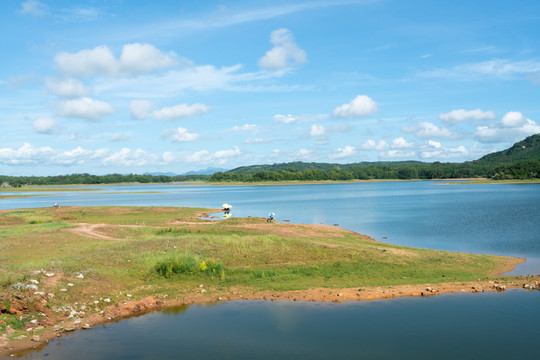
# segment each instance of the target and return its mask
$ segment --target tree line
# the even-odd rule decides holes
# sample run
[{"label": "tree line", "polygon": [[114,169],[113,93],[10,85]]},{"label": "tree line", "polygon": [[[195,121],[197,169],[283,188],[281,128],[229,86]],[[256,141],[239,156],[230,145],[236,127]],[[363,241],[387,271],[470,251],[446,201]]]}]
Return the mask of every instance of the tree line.
[{"label": "tree line", "polygon": [[211,182],[262,182],[331,180],[338,181],[348,180],[393,179],[434,179],[479,178],[506,179],[527,179],[540,178],[540,161],[531,161],[500,165],[482,164],[476,164],[472,162],[462,163],[443,163],[437,162],[430,164],[423,164],[388,166],[364,166],[343,168],[336,166],[330,169],[324,169],[314,168],[306,170],[297,170],[293,168],[285,170],[260,170],[252,173],[240,172],[218,172],[209,177]]}]

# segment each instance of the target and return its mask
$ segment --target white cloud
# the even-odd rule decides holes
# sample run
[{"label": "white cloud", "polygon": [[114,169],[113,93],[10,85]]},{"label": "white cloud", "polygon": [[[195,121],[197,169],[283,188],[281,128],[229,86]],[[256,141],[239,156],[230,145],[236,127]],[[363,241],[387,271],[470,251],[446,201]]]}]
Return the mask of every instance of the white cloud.
[{"label": "white cloud", "polygon": [[60,132],[60,125],[56,120],[48,118],[40,118],[35,120],[32,124],[35,131],[39,133],[46,134],[56,134]]},{"label": "white cloud", "polygon": [[102,164],[106,166],[128,167],[135,166],[144,166],[154,164],[159,160],[158,156],[151,153],[146,152],[141,149],[132,150],[128,148],[122,148],[121,150],[103,159]]},{"label": "white cloud", "polygon": [[229,159],[236,157],[237,157],[242,154],[241,153],[240,149],[236,146],[233,147],[235,148],[228,150],[221,150],[216,152],[211,156],[211,160],[215,163],[221,165],[227,163]]},{"label": "white cloud", "polygon": [[306,62],[306,52],[297,45],[291,32],[287,29],[282,28],[273,31],[270,37],[270,41],[274,46],[271,50],[267,51],[265,55],[259,59],[258,64],[261,67],[267,70],[282,70],[297,65],[302,64]]},{"label": "white cloud", "polygon": [[474,135],[481,143],[491,143],[506,142],[522,140],[523,138],[531,135],[540,133],[540,125],[530,119],[525,117],[521,112],[507,112],[499,123],[491,124],[487,126],[478,126]]},{"label": "white cloud", "polygon": [[66,165],[81,164],[105,157],[109,150],[108,149],[88,150],[78,147],[69,151],[58,151],[48,146],[44,147],[35,147],[28,143],[24,143],[19,149],[5,148],[0,148],[0,164],[11,165],[29,165],[33,164],[46,165]]},{"label": "white cloud", "polygon": [[337,117],[365,117],[375,113],[378,109],[377,103],[368,96],[364,95],[359,95],[349,103],[344,104],[335,108],[333,115]]},{"label": "white cloud", "polygon": [[197,103],[191,105],[185,104],[181,104],[175,105],[171,107],[166,107],[156,110],[152,112],[151,116],[159,120],[177,120],[182,118],[191,116],[196,115],[203,114],[209,111],[209,107],[203,104]]},{"label": "white cloud", "polygon": [[133,43],[124,45],[119,61],[122,69],[130,73],[147,73],[157,69],[163,69],[175,66],[177,62],[176,62],[174,54],[165,54],[150,44]]},{"label": "white cloud", "polygon": [[384,151],[379,153],[379,154],[381,158],[390,159],[412,159],[416,157],[416,152],[412,150],[408,151],[404,150],[387,150],[389,151]]},{"label": "white cloud", "polygon": [[258,127],[257,125],[253,124],[245,124],[241,126],[235,126],[229,130],[233,132],[238,132],[253,131],[257,129]]},{"label": "white cloud", "polygon": [[455,136],[455,135],[452,131],[448,129],[443,127],[439,127],[432,123],[428,122],[422,122],[418,124],[408,127],[403,127],[402,130],[408,133],[412,133],[419,138],[447,138]]},{"label": "white cloud", "polygon": [[307,158],[312,154],[312,150],[306,149],[301,149],[297,152],[296,157],[301,158]]},{"label": "white cloud", "polygon": [[7,148],[0,148],[0,164],[10,165],[31,164],[39,163],[43,160],[47,162],[50,157],[54,154],[54,150],[50,146],[36,148],[32,145],[28,143],[24,143],[19,149]]},{"label": "white cloud", "polygon": [[540,62],[532,60],[512,62],[505,59],[496,59],[475,63],[466,64],[447,69],[441,68],[420,73],[422,76],[444,78],[452,78],[465,81],[476,80],[479,78],[490,77],[495,77],[505,79],[512,79],[516,77],[516,75],[528,75],[540,72]]},{"label": "white cloud", "polygon": [[80,97],[87,95],[88,91],[84,86],[78,79],[69,78],[67,79],[47,79],[46,85],[49,91],[53,94],[59,97],[75,98]]},{"label": "white cloud", "polygon": [[40,16],[48,14],[48,9],[47,5],[39,1],[35,0],[27,0],[29,1],[22,2],[21,5],[20,13],[35,16]]},{"label": "white cloud", "polygon": [[494,111],[483,111],[480,109],[471,110],[457,109],[458,110],[453,110],[447,113],[443,113],[439,114],[439,119],[445,122],[450,123],[457,123],[466,121],[471,120],[492,120],[496,117]]},{"label": "white cloud", "polygon": [[332,159],[337,159],[349,157],[355,154],[356,152],[356,148],[352,146],[346,146],[343,148],[339,148],[333,153],[329,154],[329,158]]},{"label": "white cloud", "polygon": [[373,139],[372,141],[371,139],[366,141],[362,144],[361,149],[366,150],[378,150],[376,151],[384,150],[388,148],[388,143],[383,140],[380,140],[376,143]]},{"label": "white cloud", "polygon": [[86,97],[78,99],[65,101],[59,103],[57,109],[57,115],[64,117],[78,118],[96,121],[101,120],[104,116],[109,115],[116,111],[107,103],[99,100],[96,100]]},{"label": "white cloud", "polygon": [[394,149],[402,149],[411,148],[415,146],[415,143],[406,140],[402,137],[398,137],[400,138],[395,138],[392,142],[391,148]]},{"label": "white cloud", "polygon": [[423,147],[422,151],[420,151],[420,157],[424,159],[429,159],[434,158],[439,159],[443,159],[462,158],[469,155],[469,151],[463,146],[459,146],[455,148],[449,148],[442,146],[440,142],[429,140]]},{"label": "white cloud", "polygon": [[503,117],[501,121],[501,125],[505,127],[518,127],[522,126],[527,123],[526,122],[527,120],[525,116],[520,112],[510,111],[512,112],[507,112]]},{"label": "white cloud", "polygon": [[310,134],[311,137],[323,137],[327,135],[326,129],[321,125],[315,124],[314,123],[311,127]]},{"label": "white cloud", "polygon": [[95,47],[94,49],[85,49],[75,53],[71,53],[63,52],[56,55],[54,60],[59,71],[63,74],[74,76],[123,76],[147,73],[159,69],[163,69],[175,66],[177,62],[174,54],[165,54],[152,45],[148,44],[133,43],[124,45],[119,59],[116,58],[111,50],[105,45]]},{"label": "white cloud", "polygon": [[256,138],[249,138],[245,140],[246,145],[247,144],[257,144],[268,143],[272,142],[272,139]]},{"label": "white cloud", "polygon": [[298,117],[294,116],[290,115],[292,114],[286,115],[277,114],[273,116],[274,121],[285,124],[289,124],[294,123],[299,121]]},{"label": "white cloud", "polygon": [[187,156],[185,160],[188,162],[198,162],[207,161],[209,157],[210,153],[210,152],[206,150],[202,150],[196,152],[191,155]]},{"label": "white cloud", "polygon": [[194,132],[190,132],[186,129],[181,127],[176,128],[178,129],[172,129],[163,131],[162,134],[163,137],[169,138],[174,142],[188,142],[196,140],[199,136],[199,134]]},{"label": "white cloud", "polygon": [[128,107],[130,114],[133,119],[139,120],[143,120],[148,118],[152,115],[151,113],[155,106],[153,102],[146,100],[134,100],[130,102]]}]

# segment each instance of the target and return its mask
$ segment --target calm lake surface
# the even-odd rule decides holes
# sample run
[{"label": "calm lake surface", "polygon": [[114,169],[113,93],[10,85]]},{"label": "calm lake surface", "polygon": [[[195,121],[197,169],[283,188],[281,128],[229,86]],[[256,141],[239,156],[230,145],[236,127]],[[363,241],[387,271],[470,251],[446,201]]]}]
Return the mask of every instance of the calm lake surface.
[{"label": "calm lake surface", "polygon": [[54,340],[43,350],[26,355],[26,359],[118,359],[376,359],[416,359],[424,357],[443,359],[532,359],[538,357],[538,341],[540,334],[539,291],[514,290],[503,293],[451,294],[422,298],[407,298],[347,303],[274,302],[254,301],[220,303],[214,305],[182,307],[155,312],[68,335]]},{"label": "calm lake surface", "polygon": [[[534,358],[538,356],[538,340],[540,336],[540,292],[520,290],[502,293],[456,294],[424,298],[406,298],[355,303],[331,304],[255,301],[222,303],[211,306],[193,306],[152,313],[85,331],[80,331],[53,342],[46,349],[25,355],[29,359],[144,359],[220,357],[225,358],[361,358],[376,359],[432,357],[439,358]],[[62,206],[134,205],[149,206],[183,206],[218,208],[225,202],[233,205],[233,216],[264,216],[275,211],[277,219],[300,223],[335,225],[373,237],[377,240],[400,245],[456,251],[527,257],[529,261],[513,270],[513,274],[540,274],[540,184],[441,185],[436,182],[382,182],[372,183],[276,186],[138,185],[98,186],[101,191],[52,193],[45,197],[0,199],[0,209],[47,207],[57,202]]]}]

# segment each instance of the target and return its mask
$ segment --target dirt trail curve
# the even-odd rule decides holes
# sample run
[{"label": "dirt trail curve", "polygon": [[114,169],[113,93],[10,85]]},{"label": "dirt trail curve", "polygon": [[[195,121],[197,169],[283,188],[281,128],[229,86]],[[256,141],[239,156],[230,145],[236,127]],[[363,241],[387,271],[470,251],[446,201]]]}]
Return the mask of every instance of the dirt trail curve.
[{"label": "dirt trail curve", "polygon": [[77,235],[79,235],[99,239],[106,240],[110,240],[121,241],[125,239],[111,237],[100,233],[95,230],[101,227],[106,227],[109,225],[103,224],[98,224],[78,223],[76,227],[63,230]]}]

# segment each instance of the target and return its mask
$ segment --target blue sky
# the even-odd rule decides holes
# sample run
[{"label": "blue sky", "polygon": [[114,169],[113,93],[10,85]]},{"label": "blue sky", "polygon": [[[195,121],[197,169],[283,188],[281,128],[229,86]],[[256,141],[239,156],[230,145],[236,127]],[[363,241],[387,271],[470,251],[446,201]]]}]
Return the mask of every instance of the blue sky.
[{"label": "blue sky", "polygon": [[456,162],[476,159],[490,152],[500,150],[540,130],[540,1],[401,1],[397,0],[291,1],[94,1],[8,0],[0,3],[0,175],[51,175],[87,172],[92,174],[162,172],[182,173],[208,167],[232,168],[243,165],[296,161],[349,163],[363,161],[410,160]]}]

